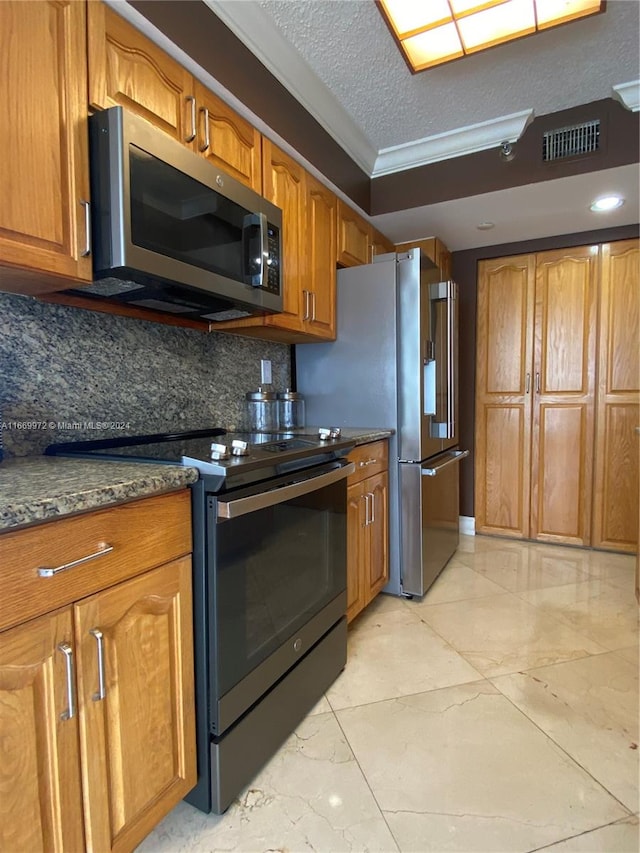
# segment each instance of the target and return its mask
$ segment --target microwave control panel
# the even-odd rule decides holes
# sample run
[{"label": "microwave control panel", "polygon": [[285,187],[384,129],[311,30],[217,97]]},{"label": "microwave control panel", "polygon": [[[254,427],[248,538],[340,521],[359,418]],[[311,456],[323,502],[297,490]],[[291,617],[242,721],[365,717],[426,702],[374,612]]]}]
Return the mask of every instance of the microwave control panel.
[{"label": "microwave control panel", "polygon": [[266,279],[263,285],[263,289],[275,294],[279,295],[281,291],[280,282],[281,277],[280,270],[280,234],[278,228],[269,223],[267,228],[268,246],[268,269]]}]

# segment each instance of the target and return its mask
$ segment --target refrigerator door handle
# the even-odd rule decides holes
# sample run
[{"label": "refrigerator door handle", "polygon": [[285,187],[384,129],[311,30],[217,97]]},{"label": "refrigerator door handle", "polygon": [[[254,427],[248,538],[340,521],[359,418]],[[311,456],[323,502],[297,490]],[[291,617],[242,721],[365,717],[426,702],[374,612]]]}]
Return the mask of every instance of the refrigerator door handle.
[{"label": "refrigerator door handle", "polygon": [[456,391],[455,385],[456,381],[455,359],[456,329],[455,305],[456,293],[455,282],[448,281],[430,286],[430,298],[432,303],[441,302],[446,303],[446,328],[444,332],[446,339],[443,357],[447,360],[441,378],[446,386],[443,390],[446,395],[446,405],[443,414],[446,420],[438,421],[432,420],[430,432],[432,438],[450,439],[455,437],[455,423],[456,413],[455,409]]},{"label": "refrigerator door handle", "polygon": [[447,460],[436,466],[421,469],[422,476],[436,476],[443,469],[454,463],[458,462],[469,455],[470,451],[468,450],[463,450],[461,451],[453,451],[449,454],[449,458]]}]

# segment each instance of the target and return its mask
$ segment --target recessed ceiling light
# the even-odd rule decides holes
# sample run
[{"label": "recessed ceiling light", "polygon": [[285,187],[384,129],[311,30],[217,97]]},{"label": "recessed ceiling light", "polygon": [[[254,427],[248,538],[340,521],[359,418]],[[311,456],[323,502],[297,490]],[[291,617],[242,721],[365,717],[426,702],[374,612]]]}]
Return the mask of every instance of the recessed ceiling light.
[{"label": "recessed ceiling light", "polygon": [[594,200],[590,205],[590,209],[594,212],[607,212],[619,208],[624,202],[624,198],[618,195],[610,195],[608,196],[604,196]]},{"label": "recessed ceiling light", "polygon": [[490,230],[495,227],[495,223],[494,223],[490,221],[484,221],[476,225],[477,230],[479,230],[483,231]]}]

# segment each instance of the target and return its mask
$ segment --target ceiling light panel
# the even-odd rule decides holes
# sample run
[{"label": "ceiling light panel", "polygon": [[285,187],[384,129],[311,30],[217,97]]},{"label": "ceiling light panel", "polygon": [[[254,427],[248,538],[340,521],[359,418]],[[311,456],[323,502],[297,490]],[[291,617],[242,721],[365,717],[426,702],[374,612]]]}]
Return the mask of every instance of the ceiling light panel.
[{"label": "ceiling light panel", "polygon": [[390,27],[412,70],[419,71],[512,40],[555,26],[604,11],[603,0],[430,0],[418,3],[414,0],[378,0],[377,5]]}]

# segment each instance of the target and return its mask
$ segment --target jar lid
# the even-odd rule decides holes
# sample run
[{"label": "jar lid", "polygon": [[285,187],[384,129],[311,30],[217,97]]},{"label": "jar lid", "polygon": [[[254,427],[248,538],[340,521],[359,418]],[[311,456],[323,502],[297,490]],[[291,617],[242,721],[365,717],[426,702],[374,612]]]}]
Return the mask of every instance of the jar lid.
[{"label": "jar lid", "polygon": [[252,401],[271,401],[276,400],[276,396],[275,392],[271,391],[264,390],[262,386],[259,386],[257,390],[246,393],[246,399]]},{"label": "jar lid", "polygon": [[279,400],[294,401],[302,400],[304,395],[291,389],[287,388],[284,392],[278,392],[277,397]]}]

